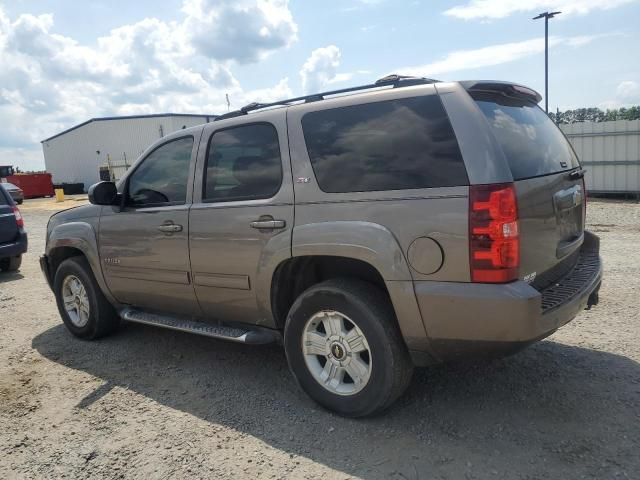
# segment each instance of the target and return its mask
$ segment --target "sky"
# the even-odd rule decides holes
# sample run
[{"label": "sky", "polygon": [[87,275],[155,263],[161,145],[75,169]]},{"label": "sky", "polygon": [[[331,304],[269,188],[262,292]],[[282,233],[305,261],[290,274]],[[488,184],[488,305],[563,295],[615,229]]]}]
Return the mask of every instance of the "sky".
[{"label": "sky", "polygon": [[531,18],[544,10],[563,12],[549,22],[549,109],[589,107],[614,108],[640,104],[640,0],[239,0],[83,0],[0,0],[0,162],[33,171],[45,168],[40,141],[92,117],[172,112],[217,114],[228,111],[225,97],[228,93],[232,110],[254,101],[266,102],[319,91],[369,83],[390,73],[424,76],[443,80],[490,79],[515,81],[544,93],[544,21]]}]

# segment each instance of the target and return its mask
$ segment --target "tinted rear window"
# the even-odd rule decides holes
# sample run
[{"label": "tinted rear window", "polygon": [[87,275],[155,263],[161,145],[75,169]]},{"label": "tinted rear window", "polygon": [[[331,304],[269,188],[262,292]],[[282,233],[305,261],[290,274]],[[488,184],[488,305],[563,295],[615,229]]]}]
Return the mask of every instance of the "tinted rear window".
[{"label": "tinted rear window", "polygon": [[467,175],[453,130],[438,95],[425,96],[331,109],[308,113],[302,119],[305,140],[312,166],[319,185],[323,191],[333,193],[411,189],[468,185]]},{"label": "tinted rear window", "polygon": [[578,166],[578,161],[571,147],[562,133],[539,106],[528,103],[524,104],[516,100],[498,100],[488,97],[476,97],[476,102],[487,119],[495,137],[501,146],[509,164],[514,180],[546,175],[572,169]]}]

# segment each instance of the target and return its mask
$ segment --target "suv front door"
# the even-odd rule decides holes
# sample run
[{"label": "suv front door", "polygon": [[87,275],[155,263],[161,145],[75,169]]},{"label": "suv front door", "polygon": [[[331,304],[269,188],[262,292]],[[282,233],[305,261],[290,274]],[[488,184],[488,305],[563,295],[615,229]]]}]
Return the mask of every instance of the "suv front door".
[{"label": "suv front door", "polygon": [[195,135],[176,135],[151,151],[124,180],[124,208],[103,207],[99,231],[99,249],[105,278],[110,291],[119,302],[159,312],[193,315],[200,313],[190,276],[188,233],[188,218],[192,195],[193,173],[200,132]]},{"label": "suv front door", "polygon": [[286,129],[286,112],[283,110],[251,115],[259,120],[248,124],[244,118],[238,122],[226,122],[223,128],[216,122],[206,126],[198,158],[193,205],[190,212],[190,248],[194,287],[206,319],[273,326],[269,294],[273,270],[277,264],[291,255],[291,234],[293,226],[293,195]]}]

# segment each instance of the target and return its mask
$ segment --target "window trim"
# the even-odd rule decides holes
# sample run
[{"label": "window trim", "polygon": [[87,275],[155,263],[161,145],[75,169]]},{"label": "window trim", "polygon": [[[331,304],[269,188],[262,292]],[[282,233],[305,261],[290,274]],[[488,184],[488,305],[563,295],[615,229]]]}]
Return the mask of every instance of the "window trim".
[{"label": "window trim", "polygon": [[[451,120],[440,95],[436,94],[420,94],[411,96],[392,98],[377,101],[338,106],[330,108],[324,108],[305,112],[300,118],[300,130],[304,144],[306,154],[314,176],[317,187],[322,193],[330,195],[339,195],[378,192],[391,192],[412,191],[439,188],[447,188],[468,187],[470,184],[469,174],[459,142]],[[418,99],[436,96],[438,101],[447,120],[457,147],[461,163],[464,169],[466,178],[466,182],[459,185],[441,186],[443,185],[392,189],[359,190],[339,191],[327,191],[323,189],[320,183],[307,143],[304,126],[304,120],[308,115],[317,113],[359,107],[365,107],[373,104],[397,102],[408,100]]]},{"label": "window trim", "polygon": [[[123,192],[123,208],[135,210],[147,208],[153,208],[186,205],[187,203],[187,197],[185,201],[175,202],[164,202],[148,203],[137,205],[128,204],[129,194],[130,180],[141,166],[147,161],[149,157],[159,149],[171,143],[188,138],[191,138],[193,142],[190,157],[188,174],[193,164],[193,150],[196,143],[195,135],[183,135],[178,137],[172,138],[165,142],[157,146],[144,157],[127,176]],[[187,190],[188,192],[189,179],[187,177]]]},{"label": "window trim", "polygon": [[[204,204],[226,204],[234,202],[241,202],[262,201],[275,198],[281,190],[284,182],[284,177],[283,158],[279,132],[276,125],[267,121],[256,121],[254,122],[242,123],[214,130],[207,141],[207,147],[205,153],[202,175],[201,198],[200,202]],[[206,198],[207,178],[207,172],[209,164],[209,155],[214,138],[216,134],[224,131],[258,125],[265,125],[271,127],[275,132],[278,143],[280,174],[280,182],[276,190],[271,196],[265,197],[237,197],[225,199],[211,198]]]}]

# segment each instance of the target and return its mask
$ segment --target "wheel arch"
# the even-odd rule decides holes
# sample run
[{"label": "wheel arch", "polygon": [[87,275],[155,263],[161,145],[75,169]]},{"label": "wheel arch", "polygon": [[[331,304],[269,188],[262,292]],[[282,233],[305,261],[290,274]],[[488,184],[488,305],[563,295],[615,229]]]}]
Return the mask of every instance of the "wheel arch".
[{"label": "wheel arch", "polygon": [[412,279],[408,264],[399,243],[391,231],[384,226],[376,223],[363,221],[335,221],[304,224],[295,228],[293,233],[292,250],[292,256],[324,255],[345,257],[360,260],[374,267],[385,281],[399,281]]},{"label": "wheel arch", "polygon": [[311,286],[332,278],[356,278],[367,282],[376,286],[383,292],[388,295],[388,291],[381,275],[372,265],[361,260],[342,256],[320,255],[307,255],[303,256],[292,257],[281,262],[273,273],[270,292],[271,294],[270,303],[276,327],[280,329],[284,328],[287,314],[291,306],[299,295]]},{"label": "wheel arch", "polygon": [[114,304],[116,303],[109,290],[103,277],[97,242],[97,237],[93,226],[85,222],[71,222],[57,225],[50,234],[48,239],[45,253],[48,259],[51,285],[57,269],[62,262],[67,259],[76,256],[83,256],[87,261],[100,288],[109,301]]},{"label": "wheel arch", "polygon": [[[303,286],[307,288],[320,281],[341,276],[360,278],[376,285],[387,295],[392,304],[400,330],[416,364],[426,364],[435,362],[414,290],[413,281],[406,259],[398,242],[392,232],[382,225],[363,221],[337,221],[305,224],[294,228],[292,242],[292,256],[281,260],[271,271],[271,278],[267,281],[269,296],[262,299],[262,307],[268,311],[276,327],[282,328],[290,307]],[[344,268],[328,268],[332,275],[319,277],[314,282],[306,283],[304,270],[310,268],[308,263],[328,263],[344,265]]]}]

